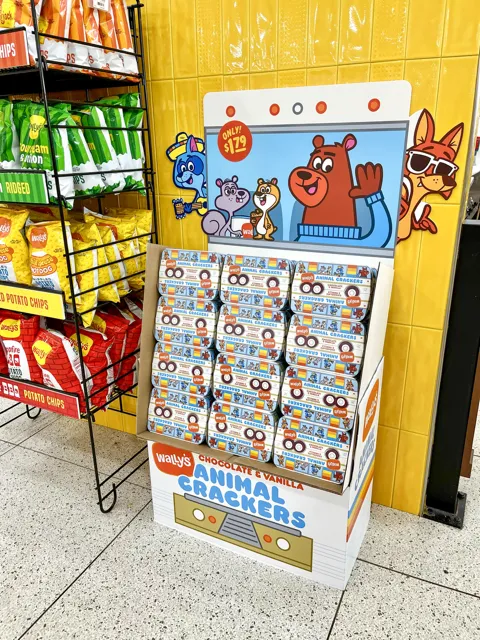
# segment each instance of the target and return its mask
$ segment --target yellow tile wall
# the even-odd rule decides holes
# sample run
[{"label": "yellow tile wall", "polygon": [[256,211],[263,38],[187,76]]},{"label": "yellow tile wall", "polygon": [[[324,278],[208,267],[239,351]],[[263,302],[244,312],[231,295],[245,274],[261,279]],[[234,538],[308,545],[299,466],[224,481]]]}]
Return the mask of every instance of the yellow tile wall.
[{"label": "yellow tile wall", "polygon": [[[180,130],[202,136],[203,97],[208,91],[258,89],[263,88],[388,80],[406,78],[413,86],[411,113],[426,107],[434,117],[439,138],[460,121],[465,123],[464,139],[457,161],[461,168],[457,175],[458,185],[449,201],[429,197],[438,234],[416,231],[397,247],[393,293],[385,350],[386,364],[377,452],[374,501],[417,514],[422,510],[423,490],[451,274],[473,106],[480,37],[480,2],[465,0],[311,0],[146,0],[146,41],[149,48],[150,90],[154,123],[157,197],[161,237],[166,244],[199,249],[206,245],[198,216],[192,214],[182,221],[175,221],[171,199],[183,195],[172,185],[172,165],[164,153]],[[114,423],[126,430],[133,428],[131,419]]]}]

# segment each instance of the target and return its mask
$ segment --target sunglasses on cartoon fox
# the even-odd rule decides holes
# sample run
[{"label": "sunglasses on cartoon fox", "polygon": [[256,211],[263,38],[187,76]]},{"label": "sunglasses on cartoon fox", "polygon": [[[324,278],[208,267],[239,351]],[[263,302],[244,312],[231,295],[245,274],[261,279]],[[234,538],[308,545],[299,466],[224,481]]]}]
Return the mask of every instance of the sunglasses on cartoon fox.
[{"label": "sunglasses on cartoon fox", "polygon": [[459,167],[455,164],[447,160],[441,159],[437,160],[434,156],[428,153],[419,151],[408,151],[408,158],[406,166],[409,171],[414,174],[421,174],[427,171],[433,165],[433,174],[437,175],[452,176]]}]

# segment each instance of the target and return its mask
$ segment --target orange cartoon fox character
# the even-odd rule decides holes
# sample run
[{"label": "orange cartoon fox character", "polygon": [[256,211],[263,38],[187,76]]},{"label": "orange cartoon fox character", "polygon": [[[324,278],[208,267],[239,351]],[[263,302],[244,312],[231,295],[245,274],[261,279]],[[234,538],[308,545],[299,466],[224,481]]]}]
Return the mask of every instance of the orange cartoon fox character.
[{"label": "orange cartoon fox character", "polygon": [[444,199],[448,199],[456,185],[455,175],[459,167],[454,162],[461,144],[465,124],[460,123],[447,132],[439,141],[435,140],[435,124],[432,116],[426,108],[421,114],[416,126],[414,136],[414,145],[407,150],[403,182],[397,242],[405,241],[411,234],[412,230],[425,230],[433,234],[437,234],[437,226],[430,218],[431,206],[423,200],[429,193],[439,193]]}]

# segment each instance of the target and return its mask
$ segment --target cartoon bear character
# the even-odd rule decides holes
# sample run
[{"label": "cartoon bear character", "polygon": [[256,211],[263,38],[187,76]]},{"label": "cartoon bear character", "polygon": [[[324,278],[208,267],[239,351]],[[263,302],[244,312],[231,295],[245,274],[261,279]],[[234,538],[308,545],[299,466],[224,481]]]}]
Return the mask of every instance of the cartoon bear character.
[{"label": "cartoon bear character", "polygon": [[256,207],[256,209],[250,213],[250,221],[254,229],[253,239],[273,241],[274,239],[273,235],[277,230],[270,216],[271,211],[277,206],[280,201],[281,195],[277,178],[272,178],[271,181],[266,181],[259,177],[256,191],[253,197],[253,201]]},{"label": "cartoon bear character", "polygon": [[[306,166],[295,167],[289,177],[289,188],[294,198],[304,206],[302,222],[299,226],[297,241],[322,242],[322,244],[337,244],[338,228],[358,229],[358,236],[354,238],[348,234],[344,235],[342,244],[356,246],[368,243],[368,246],[383,247],[387,245],[392,235],[392,221],[381,190],[383,179],[383,168],[381,164],[366,163],[357,165],[355,169],[356,185],[354,181],[349,152],[358,144],[354,134],[348,133],[341,142],[325,145],[323,136],[315,135],[313,139],[314,150]],[[363,198],[370,212],[371,222],[368,232],[363,233],[357,222],[356,200]],[[325,233],[318,233],[322,226]]]}]

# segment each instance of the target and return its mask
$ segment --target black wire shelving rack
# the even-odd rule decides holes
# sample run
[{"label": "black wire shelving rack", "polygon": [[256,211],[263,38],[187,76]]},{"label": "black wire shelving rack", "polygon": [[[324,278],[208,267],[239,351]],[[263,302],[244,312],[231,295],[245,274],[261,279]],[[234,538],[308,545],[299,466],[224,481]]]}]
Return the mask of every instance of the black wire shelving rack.
[{"label": "black wire shelving rack", "polygon": [[[143,172],[145,188],[105,193],[98,196],[81,196],[68,199],[97,199],[99,213],[103,213],[103,200],[107,196],[138,192],[145,196],[146,208],[153,211],[151,232],[134,236],[129,240],[137,240],[147,237],[148,241],[157,241],[156,205],[149,106],[145,72],[144,43],[142,25],[142,3],[138,0],[127,7],[134,50],[132,54],[121,50],[50,35],[39,32],[34,0],[30,0],[36,49],[35,61],[30,66],[0,69],[0,96],[37,95],[45,110],[45,126],[47,130],[52,160],[52,174],[61,221],[70,292],[72,314],[76,332],[77,344],[81,345],[82,316],[112,303],[100,302],[94,307],[80,312],[77,308],[78,297],[87,292],[77,292],[74,284],[78,276],[95,269],[100,269],[123,261],[117,260],[79,271],[73,268],[74,256],[84,250],[70,251],[68,247],[66,221],[67,200],[61,195],[60,177],[79,175],[59,173],[54,148],[53,128],[68,128],[68,124],[52,127],[48,106],[64,100],[48,97],[50,93],[83,90],[85,94],[85,100],[78,100],[79,105],[96,104],[90,94],[91,90],[118,88],[138,88],[144,117],[143,127],[135,129],[141,133],[145,157],[143,168],[132,168],[131,172]],[[94,427],[96,413],[107,409],[131,416],[135,415],[124,408],[124,398],[135,398],[136,383],[125,389],[116,388],[106,403],[97,406],[94,398],[89,391],[89,383],[108,369],[113,369],[123,362],[138,357],[139,349],[123,355],[120,359],[92,375],[86,368],[81,347],[79,352],[85,408],[80,417],[88,423],[98,504],[102,513],[109,513],[116,504],[118,488],[146,463],[149,458],[142,456],[147,447],[143,447],[104,479],[100,478],[96,450]],[[92,68],[53,59],[46,60],[41,53],[40,39],[45,36],[60,41],[81,44],[90,48],[94,47],[136,57],[140,73],[134,75],[101,68],[97,75],[78,72],[83,69],[93,70]],[[0,416],[20,406],[25,406],[25,411],[3,423],[2,427],[25,415],[34,420],[40,413],[40,409],[21,401],[0,412]],[[95,390],[95,396],[136,369],[136,364],[131,370],[117,377],[105,387]],[[136,466],[120,479],[116,478],[119,472],[135,462]],[[1,31],[2,34],[25,30],[25,26]],[[123,173],[125,169],[109,171],[100,171],[92,173]],[[125,242],[118,240],[98,246],[105,247]],[[25,206],[42,205],[46,203],[22,202]],[[28,383],[40,390],[50,388],[32,383]],[[141,270],[127,277],[143,275],[146,270]],[[110,127],[83,127],[91,129],[113,129]],[[1,376],[0,382],[8,384],[8,378]],[[18,173],[14,168],[0,173]],[[58,294],[65,305],[65,297],[63,293]],[[107,285],[100,285],[89,290],[96,290]],[[146,252],[142,252],[134,257],[145,256]],[[77,101],[65,100],[73,105]],[[23,287],[32,291],[35,287]],[[116,130],[129,130],[120,127]]]}]

